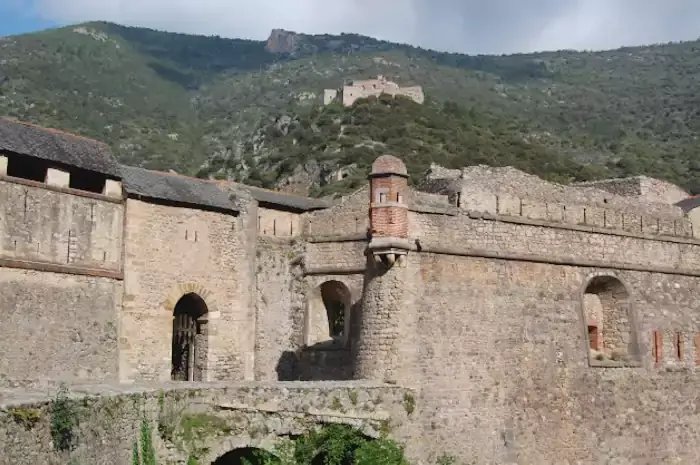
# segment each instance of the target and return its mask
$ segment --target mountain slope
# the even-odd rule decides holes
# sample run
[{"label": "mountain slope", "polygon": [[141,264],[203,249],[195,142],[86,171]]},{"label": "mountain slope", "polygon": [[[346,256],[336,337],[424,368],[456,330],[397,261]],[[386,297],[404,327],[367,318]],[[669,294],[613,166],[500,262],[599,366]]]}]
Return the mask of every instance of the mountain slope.
[{"label": "mountain slope", "polygon": [[372,163],[379,155],[386,153],[400,153],[411,175],[409,182],[419,181],[418,175],[424,173],[432,162],[452,168],[481,164],[496,166],[512,166],[554,181],[563,182],[590,180],[610,174],[608,169],[598,165],[582,165],[536,142],[527,142],[509,132],[508,127],[488,116],[450,102],[441,104],[433,101],[420,105],[407,98],[383,95],[357,101],[351,108],[337,104],[304,108],[293,114],[287,114],[262,124],[244,143],[244,156],[242,160],[214,156],[199,175],[225,178],[244,179],[249,183],[265,187],[280,186],[300,194],[323,195],[351,191],[363,185]]},{"label": "mountain slope", "polygon": [[[216,171],[215,164],[246,182],[248,170],[233,169],[252,157],[262,158],[245,144],[262,127],[284,115],[295,118],[319,104],[323,88],[340,86],[344,80],[384,75],[402,85],[421,84],[438,115],[441,102],[452,101],[482,117],[482,129],[503,139],[536,146],[581,164],[607,165],[607,169],[592,168],[587,176],[646,174],[663,178],[691,187],[700,170],[700,159],[694,155],[700,128],[700,107],[696,90],[700,74],[700,43],[696,42],[630,48],[594,53],[565,51],[511,56],[475,56],[441,53],[351,34],[308,36],[276,30],[266,42],[175,34],[106,23],[92,23],[0,39],[0,114],[71,131],[108,141],[123,162],[161,169],[171,168],[188,173]],[[284,155],[290,167],[297,166],[309,156],[291,152]],[[430,162],[424,157],[415,169]],[[265,184],[279,180],[266,178]]]}]

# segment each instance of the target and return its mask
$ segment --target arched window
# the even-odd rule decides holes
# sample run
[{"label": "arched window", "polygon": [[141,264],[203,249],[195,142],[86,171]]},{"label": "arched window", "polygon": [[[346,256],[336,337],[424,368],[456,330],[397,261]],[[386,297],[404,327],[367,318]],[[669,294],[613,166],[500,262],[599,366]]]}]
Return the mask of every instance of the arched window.
[{"label": "arched window", "polygon": [[205,379],[203,373],[206,369],[207,359],[207,345],[206,332],[203,327],[203,320],[208,311],[206,304],[200,296],[194,293],[189,293],[180,298],[174,309],[173,315],[172,360],[171,379],[177,381],[201,381]]},{"label": "arched window", "polygon": [[583,310],[586,327],[587,343],[590,353],[590,361],[623,363],[638,361],[639,355],[635,325],[631,305],[630,295],[625,286],[620,280],[612,276],[595,276],[588,282],[583,295]]}]

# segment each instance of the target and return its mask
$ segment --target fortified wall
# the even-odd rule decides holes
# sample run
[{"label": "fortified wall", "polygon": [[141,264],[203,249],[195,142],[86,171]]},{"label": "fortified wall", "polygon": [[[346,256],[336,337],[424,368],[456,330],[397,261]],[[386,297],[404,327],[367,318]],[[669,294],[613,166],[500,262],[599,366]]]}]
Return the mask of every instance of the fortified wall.
[{"label": "fortified wall", "polygon": [[373,96],[377,97],[383,94],[394,96],[401,95],[409,98],[419,104],[423,104],[425,99],[423,91],[421,86],[400,87],[397,83],[387,80],[384,76],[380,75],[375,79],[363,80],[355,80],[339,89],[324,89],[324,105],[327,105],[337,100],[341,101],[343,105],[347,107],[352,106],[356,100]]},{"label": "fortified wall", "polygon": [[178,383],[203,389],[252,381],[280,390],[332,381],[340,389],[352,389],[352,383],[371,383],[394,397],[415,392],[415,411],[389,414],[405,423],[396,437],[407,441],[409,457],[416,463],[433,463],[443,453],[466,463],[497,464],[697,463],[700,419],[692,406],[700,403],[700,305],[696,296],[700,290],[700,200],[663,181],[639,178],[562,186],[507,168],[470,167],[457,171],[433,166],[418,190],[408,187],[406,168],[399,158],[386,155],[375,161],[366,187],[335,201],[304,198],[224,181],[210,181],[118,165],[104,144],[0,119],[1,283],[3,356],[0,360],[0,383],[7,394],[60,383],[126,387],[133,383]]}]

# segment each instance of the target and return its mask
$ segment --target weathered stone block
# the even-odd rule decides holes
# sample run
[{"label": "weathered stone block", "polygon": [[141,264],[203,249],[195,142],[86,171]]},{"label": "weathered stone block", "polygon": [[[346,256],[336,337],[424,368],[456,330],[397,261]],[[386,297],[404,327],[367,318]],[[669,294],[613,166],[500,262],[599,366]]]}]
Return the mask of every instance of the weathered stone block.
[{"label": "weathered stone block", "polygon": [[565,207],[563,204],[553,203],[547,203],[547,216],[549,221],[556,222],[564,222],[564,217]]},{"label": "weathered stone block", "polygon": [[497,213],[498,203],[496,195],[488,192],[469,192],[469,195],[463,194],[460,198],[460,204],[461,208],[467,211],[487,212],[492,213]]},{"label": "weathered stone block", "polygon": [[564,205],[564,222],[569,224],[578,225],[585,225],[584,211],[584,207],[580,205]]},{"label": "weathered stone block", "polygon": [[545,203],[537,202],[530,199],[522,198],[522,216],[526,218],[538,220],[548,220],[548,215],[547,204]]},{"label": "weathered stone block", "polygon": [[675,222],[674,220],[662,218],[663,219],[659,219],[659,234],[666,236],[674,236],[676,229]]},{"label": "weathered stone block", "polygon": [[0,175],[7,175],[8,159],[8,157],[1,155],[0,156]]},{"label": "weathered stone block", "polygon": [[610,209],[606,209],[604,213],[605,215],[605,228],[609,229],[618,230],[623,230],[623,224],[622,213],[618,210]]},{"label": "weathered stone block", "polygon": [[107,196],[117,198],[122,198],[122,183],[116,180],[106,179],[102,194]]},{"label": "weathered stone block", "polygon": [[47,171],[45,181],[47,185],[64,188],[69,187],[70,181],[70,173],[66,171],[54,168],[49,168]]},{"label": "weathered stone block", "polygon": [[521,216],[521,200],[519,197],[513,196],[507,194],[503,194],[498,196],[498,214],[510,216]]},{"label": "weathered stone block", "polygon": [[604,228],[607,219],[607,215],[604,209],[596,207],[591,206],[587,206],[584,210],[585,221],[585,225],[595,227]]},{"label": "weathered stone block", "polygon": [[660,222],[659,218],[654,217],[650,216],[642,216],[642,233],[648,235],[658,235],[660,231]]},{"label": "weathered stone block", "polygon": [[689,219],[680,219],[676,221],[676,235],[679,237],[687,237],[685,238],[693,237],[693,226]]}]

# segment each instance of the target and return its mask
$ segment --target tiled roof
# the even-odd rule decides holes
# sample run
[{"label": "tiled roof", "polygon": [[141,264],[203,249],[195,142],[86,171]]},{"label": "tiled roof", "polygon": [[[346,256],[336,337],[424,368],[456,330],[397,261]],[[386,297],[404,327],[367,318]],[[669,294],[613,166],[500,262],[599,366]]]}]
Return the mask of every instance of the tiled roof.
[{"label": "tiled roof", "polygon": [[247,190],[253,198],[261,204],[266,204],[274,206],[281,206],[302,211],[308,211],[328,208],[332,205],[329,202],[319,199],[298,196],[274,191],[250,186],[239,185],[239,187]]},{"label": "tiled roof", "polygon": [[104,143],[60,131],[54,129],[44,128],[27,123],[0,118],[0,150],[38,158],[116,177],[120,175],[119,164],[108,146]]},{"label": "tiled roof", "polygon": [[696,195],[685,199],[675,204],[677,207],[681,208],[684,212],[688,212],[699,206],[700,206],[700,195]]},{"label": "tiled roof", "polygon": [[239,210],[231,200],[228,194],[218,187],[215,182],[202,179],[188,177],[180,175],[148,170],[142,168],[122,166],[123,186],[129,196],[135,195],[153,199],[170,201],[185,205],[207,207],[234,212]]}]

